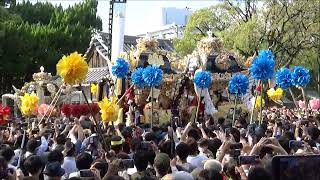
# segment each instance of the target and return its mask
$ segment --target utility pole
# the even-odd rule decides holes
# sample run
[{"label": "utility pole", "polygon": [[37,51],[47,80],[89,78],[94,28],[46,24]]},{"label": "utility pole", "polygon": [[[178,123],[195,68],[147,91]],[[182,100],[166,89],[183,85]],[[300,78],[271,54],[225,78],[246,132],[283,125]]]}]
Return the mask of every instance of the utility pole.
[{"label": "utility pole", "polygon": [[112,44],[112,35],[113,23],[114,7],[115,3],[125,3],[128,1],[126,0],[110,0],[109,5],[109,16],[108,33],[108,39],[107,44],[108,50],[107,48],[107,53],[109,60],[111,60]]}]

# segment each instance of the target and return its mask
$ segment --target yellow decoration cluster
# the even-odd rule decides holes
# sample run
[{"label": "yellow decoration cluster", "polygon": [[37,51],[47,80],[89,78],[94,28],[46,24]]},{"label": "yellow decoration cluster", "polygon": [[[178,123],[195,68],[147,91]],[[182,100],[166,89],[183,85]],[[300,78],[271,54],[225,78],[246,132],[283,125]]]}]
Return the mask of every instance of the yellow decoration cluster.
[{"label": "yellow decoration cluster", "polygon": [[[261,104],[261,96],[257,96],[256,99],[255,108],[260,108]],[[262,108],[265,104],[265,102],[263,98],[262,101]]]},{"label": "yellow decoration cluster", "polygon": [[119,106],[117,104],[117,98],[115,97],[111,97],[110,101],[107,97],[104,97],[104,99],[102,101],[98,102],[98,104],[101,110],[100,111],[102,120],[104,121],[111,122],[117,121],[118,114],[119,108]]},{"label": "yellow decoration cluster", "polygon": [[92,94],[95,94],[97,91],[97,85],[95,84],[91,84],[91,88],[90,89]]},{"label": "yellow decoration cluster", "polygon": [[275,101],[280,100],[282,98],[283,94],[283,90],[281,88],[277,88],[276,90],[269,89],[267,92],[268,97],[272,100]]},{"label": "yellow decoration cluster", "polygon": [[35,93],[30,93],[32,94],[27,93],[26,92],[22,98],[21,96],[21,104],[20,108],[22,113],[27,116],[29,116],[34,112],[35,112],[37,105],[39,101],[39,99]]},{"label": "yellow decoration cluster", "polygon": [[77,83],[81,83],[84,79],[85,80],[89,68],[87,63],[82,55],[77,52],[73,52],[75,53],[72,53],[68,56],[63,56],[62,59],[61,58],[56,66],[57,68],[57,74],[61,76],[64,80],[65,83],[72,85]]}]

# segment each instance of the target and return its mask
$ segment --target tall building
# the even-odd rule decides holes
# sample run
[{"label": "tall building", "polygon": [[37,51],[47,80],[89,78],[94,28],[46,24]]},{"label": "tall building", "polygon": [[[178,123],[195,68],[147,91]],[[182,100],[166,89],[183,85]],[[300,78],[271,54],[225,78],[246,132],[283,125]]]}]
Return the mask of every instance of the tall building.
[{"label": "tall building", "polygon": [[162,39],[166,39],[181,38],[183,35],[184,28],[186,25],[188,21],[189,16],[193,13],[192,12],[188,7],[181,9],[180,9],[173,7],[166,7],[161,9],[161,27],[155,30],[147,32],[145,32],[142,34],[136,35],[142,37],[148,35],[154,38]]},{"label": "tall building", "polygon": [[162,25],[174,24],[182,26],[184,26],[187,24],[189,16],[190,16],[192,12],[190,11],[188,7],[181,9],[180,9],[173,7],[165,7],[167,8],[162,8]]},{"label": "tall building", "polygon": [[162,25],[174,24],[182,26],[184,26],[187,24],[188,18],[191,14],[192,13],[189,9],[188,7],[181,9],[180,9],[173,7],[164,7],[166,8],[162,8]]}]

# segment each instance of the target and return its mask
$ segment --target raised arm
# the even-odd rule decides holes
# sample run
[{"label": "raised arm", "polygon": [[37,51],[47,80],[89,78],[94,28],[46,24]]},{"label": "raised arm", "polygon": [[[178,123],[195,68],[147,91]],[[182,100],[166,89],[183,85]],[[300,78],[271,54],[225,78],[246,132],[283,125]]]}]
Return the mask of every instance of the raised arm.
[{"label": "raised arm", "polygon": [[224,141],[220,147],[217,151],[216,156],[218,161],[222,162],[223,159],[227,151],[230,149],[231,141]]},{"label": "raised arm", "polygon": [[75,121],[77,127],[78,126],[77,128],[78,138],[77,140],[83,141],[85,137],[84,134],[83,127],[81,125],[80,121]]},{"label": "raised arm", "polygon": [[296,140],[299,140],[300,138],[299,133],[300,129],[301,121],[297,121],[295,127],[294,135]]},{"label": "raised arm", "polygon": [[202,135],[203,138],[208,139],[209,139],[204,129],[203,124],[200,128]]},{"label": "raised arm", "polygon": [[287,155],[289,154],[285,151],[276,138],[270,138],[268,139],[272,142],[269,144],[267,144],[264,146],[272,148],[274,151],[276,153],[280,155]]},{"label": "raised arm", "polygon": [[259,155],[262,148],[266,142],[267,140],[267,138],[263,137],[259,140],[259,142],[254,145],[250,153],[250,155]]},{"label": "raised arm", "polygon": [[187,138],[187,135],[192,127],[192,122],[189,122],[184,130],[182,134],[181,139],[182,142],[186,142]]}]

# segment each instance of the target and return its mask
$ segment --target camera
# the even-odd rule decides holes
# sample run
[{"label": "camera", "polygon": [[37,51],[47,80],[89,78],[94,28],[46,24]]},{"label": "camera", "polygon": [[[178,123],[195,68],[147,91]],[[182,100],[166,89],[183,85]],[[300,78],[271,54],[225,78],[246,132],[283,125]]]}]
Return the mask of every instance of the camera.
[{"label": "camera", "polygon": [[303,141],[291,140],[289,142],[289,148],[299,148],[303,147],[304,142]]},{"label": "camera", "polygon": [[230,145],[230,149],[242,149],[243,147],[244,146],[240,143],[235,143]]},{"label": "camera", "polygon": [[259,156],[257,155],[253,155],[251,156],[239,156],[239,165],[245,165],[250,164],[250,165],[254,164],[258,164],[259,162]]},{"label": "camera", "polygon": [[80,177],[83,178],[94,178],[95,176],[93,172],[91,170],[87,169],[88,170],[80,170]]},{"label": "camera", "polygon": [[244,146],[240,143],[233,143],[235,144],[231,144],[230,147],[230,154],[234,159],[238,159],[238,158],[241,154],[241,150],[243,147]]},{"label": "camera", "polygon": [[225,131],[226,137],[230,137],[231,129],[230,128],[226,128]]}]

